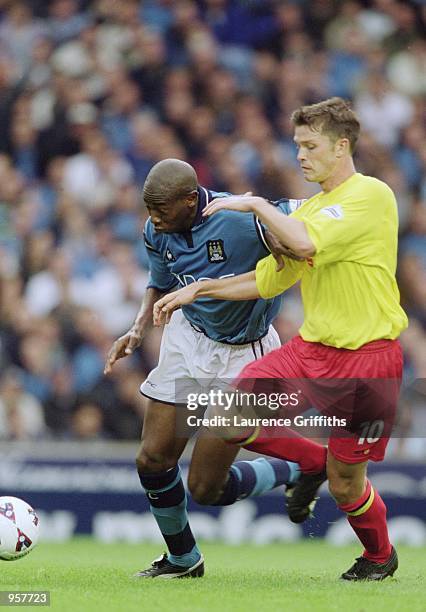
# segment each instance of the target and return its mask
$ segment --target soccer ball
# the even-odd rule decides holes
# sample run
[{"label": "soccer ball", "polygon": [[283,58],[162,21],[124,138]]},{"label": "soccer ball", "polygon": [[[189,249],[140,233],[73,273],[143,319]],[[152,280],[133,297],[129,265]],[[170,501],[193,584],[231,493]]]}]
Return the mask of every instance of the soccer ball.
[{"label": "soccer ball", "polygon": [[40,528],[39,519],[33,508],[24,501],[15,497],[4,496],[0,498],[0,560],[10,561],[18,559],[26,555],[34,548],[38,541]]}]

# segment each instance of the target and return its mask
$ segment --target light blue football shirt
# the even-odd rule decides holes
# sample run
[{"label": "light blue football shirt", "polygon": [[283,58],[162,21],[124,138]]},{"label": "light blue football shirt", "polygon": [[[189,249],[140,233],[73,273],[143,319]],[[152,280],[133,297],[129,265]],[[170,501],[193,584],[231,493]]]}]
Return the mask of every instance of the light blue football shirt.
[{"label": "light blue football shirt", "polygon": [[[270,254],[265,238],[265,229],[257,217],[250,214],[226,210],[206,218],[202,217],[202,211],[208,202],[217,197],[227,197],[230,193],[220,193],[208,190],[200,186],[198,190],[198,209],[193,225],[188,232],[168,234],[156,232],[150,219],[146,222],[144,235],[150,263],[150,280],[148,285],[166,293],[177,286],[184,286],[198,280],[235,276],[255,269],[257,262]],[[260,299],[248,301],[225,301],[206,298],[199,299],[193,304],[182,307],[182,312],[191,325],[214,341],[232,344],[244,344],[256,341],[266,335],[270,324],[280,310],[280,297],[268,300]],[[303,200],[282,199],[271,204],[279,207],[284,214],[289,214],[298,208]]]}]

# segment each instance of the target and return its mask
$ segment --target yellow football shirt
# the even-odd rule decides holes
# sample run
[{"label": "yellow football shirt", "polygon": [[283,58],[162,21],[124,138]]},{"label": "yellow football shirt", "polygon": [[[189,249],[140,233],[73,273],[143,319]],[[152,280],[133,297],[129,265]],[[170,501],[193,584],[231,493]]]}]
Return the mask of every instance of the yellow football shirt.
[{"label": "yellow football shirt", "polygon": [[286,259],[286,265],[282,271],[276,273],[276,263],[272,255],[259,262],[256,269],[256,282],[260,295],[264,298],[270,298],[281,293],[300,279],[305,318],[299,333],[305,341],[318,342],[338,348],[356,349],[368,342],[378,339],[395,339],[407,325],[407,317],[399,302],[399,292],[395,277],[397,258],[398,222],[396,201],[392,190],[380,180],[356,173],[329,193],[320,192],[308,200],[290,216],[303,220],[316,250],[314,257],[309,260],[298,262]]}]

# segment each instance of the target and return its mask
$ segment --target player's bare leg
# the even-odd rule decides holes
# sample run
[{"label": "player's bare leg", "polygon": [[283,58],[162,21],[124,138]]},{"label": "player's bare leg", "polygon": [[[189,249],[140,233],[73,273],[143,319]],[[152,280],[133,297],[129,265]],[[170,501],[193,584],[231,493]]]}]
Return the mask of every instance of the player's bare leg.
[{"label": "player's bare leg", "polygon": [[214,505],[218,500],[225,487],[228,477],[229,469],[240,449],[238,446],[230,444],[208,431],[203,431],[197,439],[192,456],[188,480],[188,486],[192,496],[197,503],[207,505]]},{"label": "player's bare leg", "polygon": [[327,460],[327,470],[329,490],[338,505],[346,505],[356,502],[365,490],[367,467],[368,461],[360,463],[352,464],[344,463],[338,460],[328,451]]},{"label": "player's bare leg", "polygon": [[204,572],[203,557],[198,549],[189,525],[186,507],[186,494],[178,465],[179,460],[187,442],[187,438],[176,437],[176,406],[167,404],[147,399],[141,445],[136,459],[137,469],[141,483],[147,495],[151,509],[167,545],[169,552],[153,563],[151,567],[138,573],[137,576],[143,578],[173,578],[202,576]]},{"label": "player's bare leg", "polygon": [[136,459],[138,472],[148,473],[168,470],[177,464],[187,443],[188,438],[176,438],[176,406],[172,404],[167,404],[163,402],[158,402],[145,398],[145,407],[143,427],[140,447]]},{"label": "player's bare leg", "polygon": [[366,476],[367,468],[367,462],[352,464],[345,463],[336,459],[329,451],[327,459],[327,471],[330,492],[340,509],[347,514],[348,521],[365,548],[364,553],[348,571],[343,573],[341,577],[346,580],[357,581],[362,580],[377,581],[393,575],[398,566],[398,558],[395,550],[389,542],[386,519],[386,507],[378,493],[371,485]]}]

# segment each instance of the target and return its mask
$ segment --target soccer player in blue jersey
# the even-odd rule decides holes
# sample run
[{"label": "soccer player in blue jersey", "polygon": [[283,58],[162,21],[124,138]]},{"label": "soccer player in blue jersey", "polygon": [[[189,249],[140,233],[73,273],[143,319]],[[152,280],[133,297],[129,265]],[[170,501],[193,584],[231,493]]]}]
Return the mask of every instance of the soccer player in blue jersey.
[{"label": "soccer player in blue jersey", "polygon": [[[186,495],[178,465],[179,459],[188,441],[188,436],[177,431],[177,418],[188,398],[183,388],[179,397],[179,381],[190,381],[191,391],[214,388],[214,381],[236,376],[246,364],[280,346],[279,336],[270,324],[280,309],[280,298],[233,302],[210,300],[198,301],[174,313],[163,333],[158,366],[151,372],[140,388],[147,400],[141,445],[136,462],[140,481],[148,497],[152,512],[163,535],[169,552],[153,563],[151,567],[138,573],[139,577],[163,578],[198,577],[204,574],[204,561],[190,528],[186,508]],[[116,360],[132,353],[140,344],[146,332],[151,326],[154,303],[172,289],[201,279],[230,277],[250,271],[259,260],[269,254],[266,230],[255,216],[227,212],[206,218],[201,215],[203,210],[214,198],[226,196],[200,187],[194,168],[183,161],[168,158],[156,164],[149,173],[143,188],[143,199],[150,215],[145,227],[145,241],[150,261],[150,280],[143,304],[132,328],[115,342],[108,355],[104,373],[109,372]],[[264,492],[283,484],[291,486],[298,477],[299,465],[279,459],[261,458],[253,461],[238,461],[230,467],[226,486],[219,497],[215,496],[215,505],[228,505],[240,499]],[[326,449],[307,439],[300,462],[301,471],[315,471],[315,466],[323,464]],[[219,438],[213,438],[210,442],[216,461],[210,466],[211,474],[236,453],[234,448]],[[285,215],[299,207],[301,201],[285,199],[275,203]],[[196,460],[192,459],[188,486],[198,481]],[[206,493],[193,494],[196,500],[206,504]]]}]

